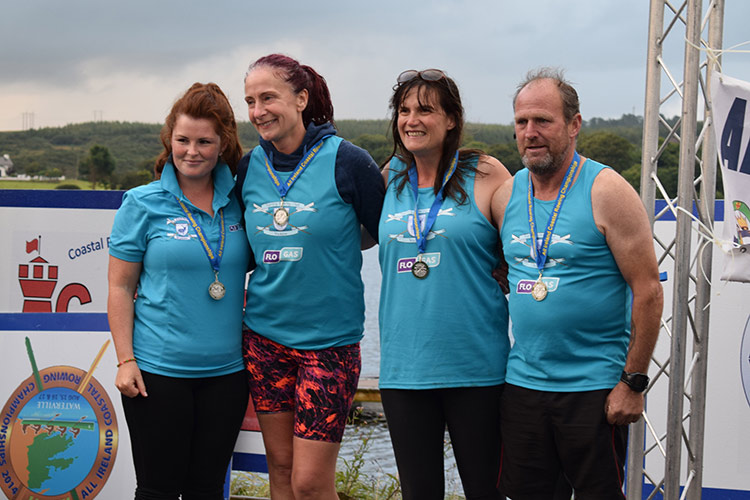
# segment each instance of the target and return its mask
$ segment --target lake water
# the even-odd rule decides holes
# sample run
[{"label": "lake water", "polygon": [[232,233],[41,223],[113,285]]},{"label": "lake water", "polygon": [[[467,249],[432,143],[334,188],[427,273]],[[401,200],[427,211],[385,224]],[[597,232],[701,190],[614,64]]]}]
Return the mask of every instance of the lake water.
[{"label": "lake water", "polygon": [[364,336],[361,342],[362,362],[361,378],[377,378],[379,374],[379,342],[378,311],[381,281],[381,273],[378,258],[378,247],[376,246],[363,252],[362,280],[365,286],[365,308],[366,306]]}]

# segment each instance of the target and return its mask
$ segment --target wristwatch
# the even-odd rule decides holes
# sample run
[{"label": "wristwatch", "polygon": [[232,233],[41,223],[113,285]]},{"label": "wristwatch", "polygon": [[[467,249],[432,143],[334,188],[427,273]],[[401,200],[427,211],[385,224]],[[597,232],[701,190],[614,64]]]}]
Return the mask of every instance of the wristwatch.
[{"label": "wristwatch", "polygon": [[650,381],[649,377],[645,374],[637,372],[630,373],[623,371],[621,375],[620,380],[629,386],[632,391],[639,393],[643,393],[648,386]]}]

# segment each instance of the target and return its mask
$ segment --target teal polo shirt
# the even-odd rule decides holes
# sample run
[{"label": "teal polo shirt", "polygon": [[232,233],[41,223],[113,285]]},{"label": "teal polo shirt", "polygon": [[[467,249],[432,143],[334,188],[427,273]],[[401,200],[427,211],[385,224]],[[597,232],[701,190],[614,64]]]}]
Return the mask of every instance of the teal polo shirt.
[{"label": "teal polo shirt", "polygon": [[[124,261],[143,262],[135,304],[133,340],[134,354],[141,369],[148,372],[172,377],[196,377],[217,376],[243,370],[241,347],[245,275],[248,266],[249,250],[239,205],[233,192],[234,181],[229,167],[221,162],[214,170],[213,217],[193,205],[183,194],[171,163],[166,163],[160,180],[127,191],[116,214],[111,236],[109,254]],[[202,244],[176,198],[183,201],[205,233],[214,252],[218,249],[221,224],[219,210],[223,208],[226,240],[218,278],[226,287],[226,295],[220,300],[213,300],[208,293],[208,287],[214,280],[214,273]]]}]

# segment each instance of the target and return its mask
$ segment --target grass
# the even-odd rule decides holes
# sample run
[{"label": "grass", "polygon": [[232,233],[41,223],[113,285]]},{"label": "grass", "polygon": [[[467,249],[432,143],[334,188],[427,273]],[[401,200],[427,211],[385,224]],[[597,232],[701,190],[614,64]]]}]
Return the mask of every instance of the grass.
[{"label": "grass", "polygon": [[267,475],[249,472],[233,472],[231,478],[230,491],[232,496],[238,496],[260,498],[270,498],[270,490]]},{"label": "grass", "polygon": [[336,489],[341,500],[365,499],[380,500],[395,500],[401,498],[400,485],[398,478],[394,475],[389,473],[383,473],[379,476],[367,475],[363,473],[362,469],[365,463],[364,457],[371,444],[373,430],[366,427],[366,423],[356,424],[356,433],[359,444],[351,460],[342,459],[343,467],[336,471]]},{"label": "grass", "polygon": [[[12,180],[4,180],[0,181],[0,189],[56,189],[57,186],[63,184],[74,184],[85,190],[91,190],[91,182],[83,180],[71,179],[70,180],[56,181],[46,181],[32,180],[28,181]],[[102,189],[100,184],[96,189]]]}]

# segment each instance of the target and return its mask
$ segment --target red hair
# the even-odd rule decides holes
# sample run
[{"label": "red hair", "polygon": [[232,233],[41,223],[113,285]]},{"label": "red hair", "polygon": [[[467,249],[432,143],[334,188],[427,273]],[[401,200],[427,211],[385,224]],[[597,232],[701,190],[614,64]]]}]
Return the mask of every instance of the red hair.
[{"label": "red hair", "polygon": [[243,154],[238,135],[236,122],[233,110],[227,98],[216,83],[201,83],[195,82],[174,104],[161,130],[160,137],[164,149],[157,159],[154,169],[155,177],[159,179],[166,163],[172,154],[171,139],[174,127],[178,116],[183,115],[196,119],[210,119],[214,124],[215,131],[220,138],[222,149],[221,159],[230,167],[232,174],[236,174],[236,167]]}]

